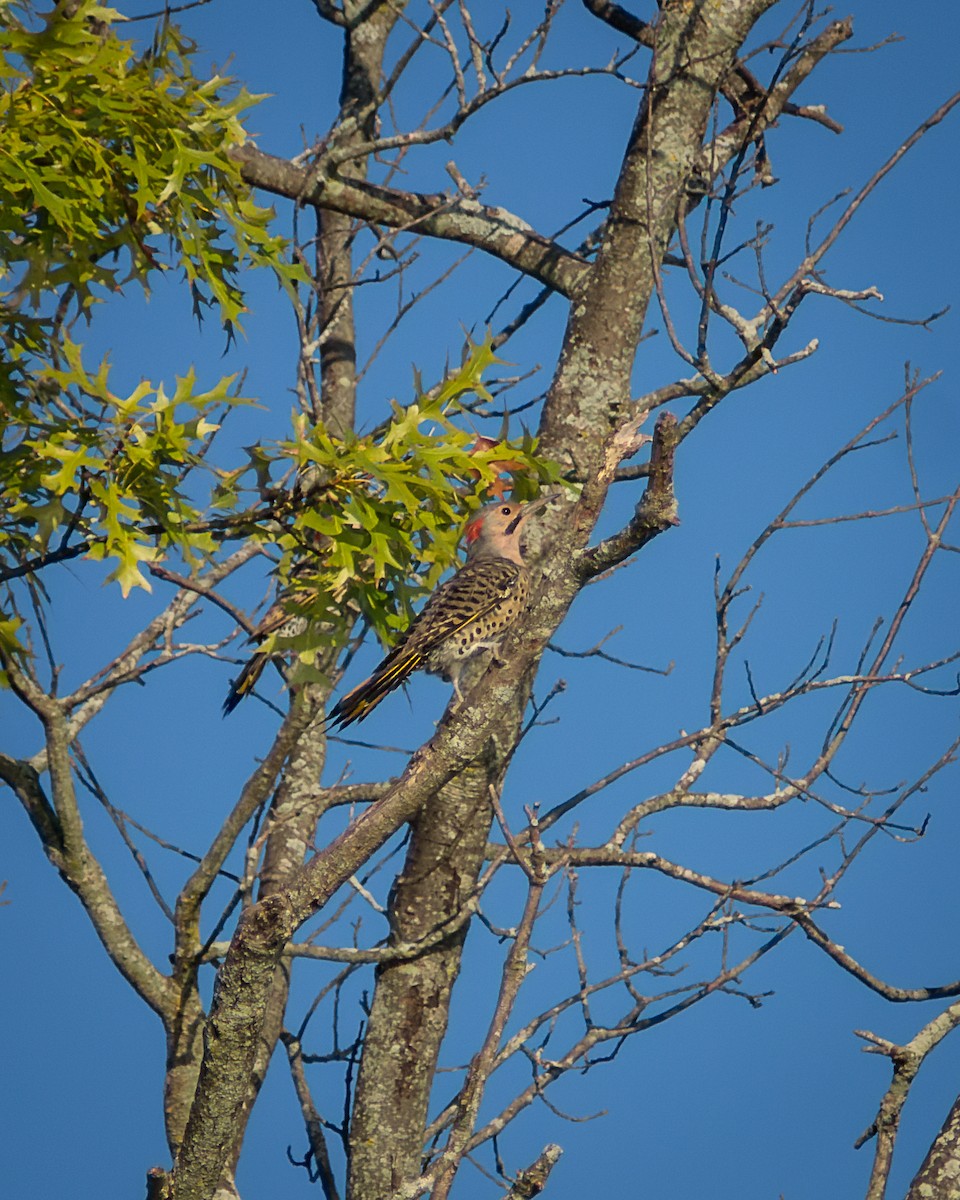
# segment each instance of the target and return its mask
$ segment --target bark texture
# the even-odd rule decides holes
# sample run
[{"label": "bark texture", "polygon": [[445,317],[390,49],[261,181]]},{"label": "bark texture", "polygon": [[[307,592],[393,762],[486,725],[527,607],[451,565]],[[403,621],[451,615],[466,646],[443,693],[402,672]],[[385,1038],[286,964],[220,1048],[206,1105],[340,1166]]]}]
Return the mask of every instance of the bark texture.
[{"label": "bark texture", "polygon": [[[403,1183],[419,1175],[429,1101],[440,1047],[446,1032],[452,991],[459,971],[468,924],[459,922],[450,936],[417,958],[384,966],[378,972],[358,1080],[351,1132],[350,1196],[392,1195]],[[411,841],[404,868],[395,885],[390,904],[391,944],[417,942],[435,933],[459,917],[472,896],[484,858],[485,844],[492,817],[488,783],[494,764],[481,761],[465,769],[425,805],[413,822]]]},{"label": "bark texture", "polygon": [[906,1200],[960,1200],[960,1097],[958,1097],[946,1119],[940,1133],[934,1142],[908,1190]]}]

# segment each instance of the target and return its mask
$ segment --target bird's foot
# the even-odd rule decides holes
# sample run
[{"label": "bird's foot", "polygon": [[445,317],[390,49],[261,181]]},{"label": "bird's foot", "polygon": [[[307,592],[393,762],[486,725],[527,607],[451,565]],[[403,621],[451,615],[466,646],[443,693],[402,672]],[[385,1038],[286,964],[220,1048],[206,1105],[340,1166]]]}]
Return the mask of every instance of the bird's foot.
[{"label": "bird's foot", "polygon": [[474,644],[473,652],[480,651],[487,651],[491,654],[490,662],[497,667],[502,667],[506,665],[506,660],[501,657],[499,653],[501,643],[498,639],[497,641],[481,641]]}]

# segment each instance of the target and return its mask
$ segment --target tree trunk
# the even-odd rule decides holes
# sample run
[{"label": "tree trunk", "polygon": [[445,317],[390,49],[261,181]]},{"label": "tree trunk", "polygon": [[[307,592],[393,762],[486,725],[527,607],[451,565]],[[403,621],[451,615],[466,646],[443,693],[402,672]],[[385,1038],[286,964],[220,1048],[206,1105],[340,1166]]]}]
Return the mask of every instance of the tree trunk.
[{"label": "tree trunk", "polygon": [[378,972],[358,1079],[350,1140],[351,1153],[349,1193],[351,1200],[373,1200],[393,1194],[402,1184],[419,1175],[429,1103],[439,1052],[447,1027],[451,997],[469,924],[456,920],[473,895],[482,865],[493,812],[488,788],[500,768],[491,753],[482,761],[463,771],[426,805],[415,821],[406,861],[392,893],[390,906],[391,946],[416,942],[442,930],[445,924],[455,922],[453,933],[419,956],[383,966]]},{"label": "tree trunk", "polygon": [[906,1200],[960,1200],[960,1096],[958,1096],[937,1138],[932,1145],[924,1161],[913,1180],[907,1193]]}]

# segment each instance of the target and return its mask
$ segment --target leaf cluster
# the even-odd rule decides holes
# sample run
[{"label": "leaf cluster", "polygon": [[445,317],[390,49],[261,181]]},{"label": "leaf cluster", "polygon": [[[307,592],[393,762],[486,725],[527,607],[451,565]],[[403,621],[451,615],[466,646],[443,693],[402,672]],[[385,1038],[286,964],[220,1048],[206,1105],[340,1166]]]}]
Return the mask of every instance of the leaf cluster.
[{"label": "leaf cluster", "polygon": [[298,271],[282,259],[283,241],[269,230],[270,210],[255,205],[228,150],[246,139],[240,116],[257,100],[221,76],[202,80],[193,69],[194,45],[171,23],[161,23],[151,44],[141,52],[114,30],[121,14],[92,0],[82,0],[38,18],[31,4],[0,3],[0,271],[5,289],[0,300],[14,347],[23,340],[24,328],[15,315],[26,309],[41,312],[50,294],[69,295],[82,312],[132,279],[147,289],[152,271],[183,268],[198,309],[216,303],[224,322],[232,327],[244,309],[236,274],[245,263],[268,265],[288,283]]},{"label": "leaf cluster", "polygon": [[[118,294],[131,280],[146,291],[156,271],[183,270],[197,311],[214,304],[230,330],[244,308],[239,273],[247,265],[267,266],[288,286],[300,273],[286,259],[284,241],[269,229],[271,211],[255,205],[228,151],[245,138],[241,116],[256,100],[220,76],[204,80],[193,70],[193,45],[165,21],[145,48],[118,36],[119,13],[92,0],[72,0],[40,15],[33,4],[0,0],[0,562],[8,574],[80,553],[115,561],[112,575],[126,595],[133,586],[149,586],[139,564],[161,558],[173,545],[190,564],[214,547],[208,533],[190,527],[200,514],[187,499],[186,478],[206,453],[220,414],[233,403],[230,377],[199,393],[192,369],[185,372],[172,393],[144,381],[127,397],[112,392],[107,362],[90,371],[70,331],[80,315],[89,321],[98,302]],[[0,644],[16,654],[18,618],[0,620]]]},{"label": "leaf cluster", "polygon": [[[172,546],[192,566],[215,546],[188,497],[187,478],[207,453],[223,412],[237,402],[230,376],[201,392],[190,368],[172,390],[144,381],[125,397],[111,390],[107,360],[90,370],[71,331],[81,316],[89,323],[100,301],[113,297],[132,281],[146,292],[156,271],[183,270],[197,313],[213,304],[231,332],[244,308],[239,274],[246,266],[267,266],[286,287],[303,274],[287,260],[285,242],[268,228],[273,212],[254,203],[228,150],[245,139],[241,116],[257,100],[222,77],[202,78],[193,67],[194,46],[172,25],[162,21],[146,48],[118,35],[121,14],[92,0],[70,0],[40,15],[33,4],[0,0],[0,561],[6,577],[81,553],[114,562],[112,574],[124,592],[149,585],[140,565],[164,557]],[[0,625],[7,652],[16,652],[16,618]]]},{"label": "leaf cluster", "polygon": [[35,403],[18,408],[6,426],[0,465],[0,560],[15,563],[46,556],[78,544],[91,560],[116,559],[116,565],[108,578],[118,582],[125,597],[133,587],[150,588],[139,564],[164,558],[172,546],[191,567],[217,546],[188,495],[187,482],[191,471],[200,465],[220,422],[210,418],[241,401],[228,393],[233,380],[225,376],[209,391],[198,393],[193,369],[178,380],[173,393],[144,381],[126,397],[112,393],[106,359],[94,375],[83,364],[80,347],[66,337],[61,344],[63,364],[40,372]]}]

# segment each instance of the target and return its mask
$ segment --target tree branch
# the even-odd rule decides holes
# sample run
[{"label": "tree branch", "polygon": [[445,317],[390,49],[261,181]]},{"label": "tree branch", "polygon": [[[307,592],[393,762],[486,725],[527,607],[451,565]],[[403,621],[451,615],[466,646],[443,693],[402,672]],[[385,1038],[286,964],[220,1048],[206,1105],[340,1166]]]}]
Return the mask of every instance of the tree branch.
[{"label": "tree branch", "polygon": [[489,208],[466,196],[409,192],[325,174],[267,154],[248,143],[230,151],[240,164],[243,177],[251,185],[304,204],[342,213],[366,222],[407,229],[476,247],[568,297],[576,290],[587,269],[587,264],[564,248],[541,235],[516,216],[501,208]]},{"label": "tree branch", "polygon": [[677,419],[671,412],[662,412],[658,418],[654,430],[646,489],[629,524],[618,532],[584,553],[579,564],[581,577],[590,579],[630,557],[659,534],[679,524],[673,481],[675,452],[680,440]]},{"label": "tree branch", "polygon": [[47,855],[69,887],[76,893],[112,962],[141,998],[165,1020],[170,1014],[174,995],[170,980],[155,967],[136,941],[116,902],[103,869],[86,842],[72,771],[68,721],[58,701],[48,695],[9,658],[3,664],[14,691],[39,715],[45,730],[47,768],[50,774],[53,804],[41,792],[37,773],[29,764],[17,763],[5,756],[0,759],[0,775],[18,794],[40,836]]},{"label": "tree branch", "polygon": [[[866,1031],[856,1031],[858,1036],[868,1042],[867,1051],[889,1056],[893,1067],[893,1079],[881,1102],[876,1118],[854,1143],[858,1149],[875,1136],[877,1143],[866,1200],[884,1200],[902,1111],[917,1073],[928,1055],[946,1036],[960,1025],[960,1001],[949,1007],[930,1022],[905,1045],[897,1045]],[[938,1173],[937,1152],[942,1153],[947,1139],[938,1139],[912,1184],[907,1200],[917,1200],[923,1196],[947,1196],[941,1185],[944,1177]],[[952,1113],[940,1137],[950,1132]],[[956,1135],[954,1129],[952,1157],[956,1158],[955,1151]]]}]

